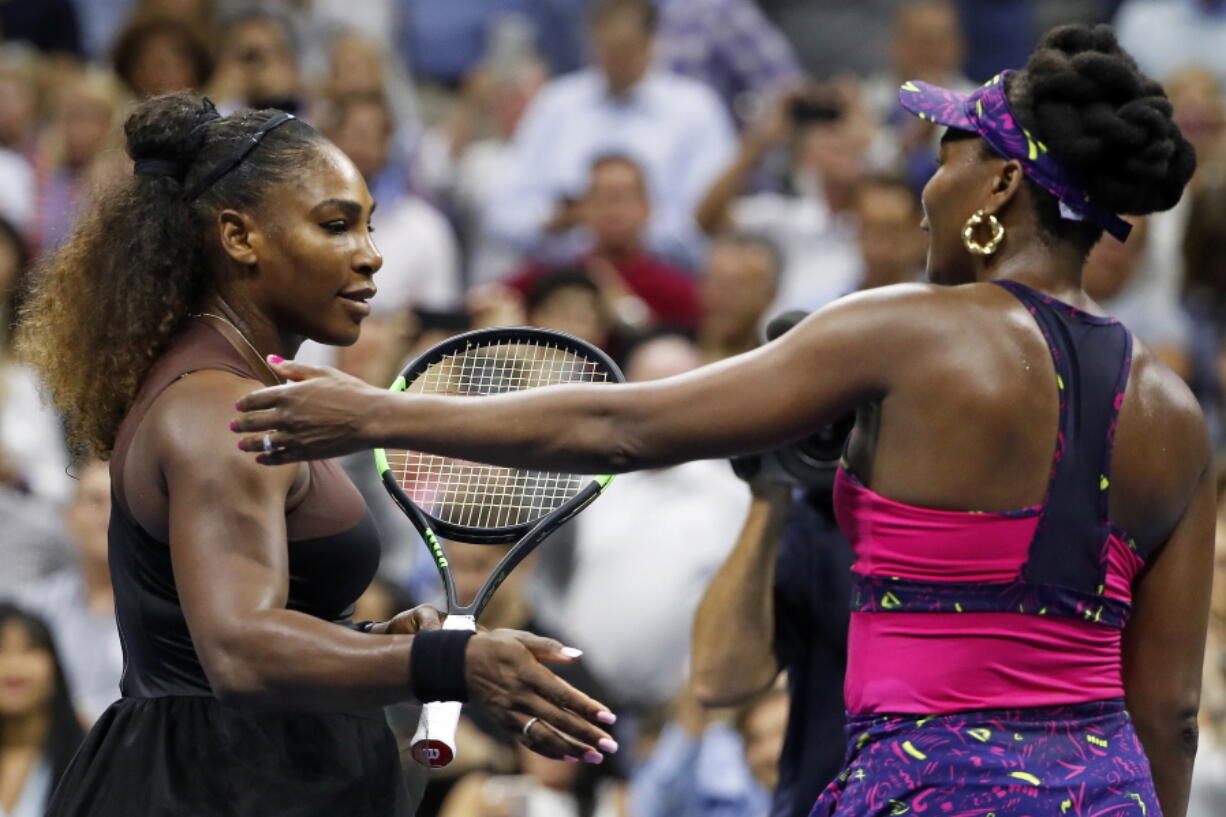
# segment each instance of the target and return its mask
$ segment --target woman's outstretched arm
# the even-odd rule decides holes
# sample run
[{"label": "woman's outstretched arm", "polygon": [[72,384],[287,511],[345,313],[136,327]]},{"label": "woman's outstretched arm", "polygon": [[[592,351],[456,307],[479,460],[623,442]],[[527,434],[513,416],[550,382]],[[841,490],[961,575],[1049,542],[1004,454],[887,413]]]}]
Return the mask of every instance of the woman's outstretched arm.
[{"label": "woman's outstretched arm", "polygon": [[263,433],[268,431],[275,453],[260,458],[267,465],[332,456],[373,447],[409,449],[506,466],[583,473],[620,472],[767,449],[800,438],[865,402],[883,397],[902,376],[917,376],[924,358],[938,359],[948,342],[958,295],[934,286],[906,285],[855,295],[823,308],[778,340],[749,353],[672,378],[626,385],[560,386],[480,398],[385,393],[332,370],[283,363],[278,370],[297,383],[260,390],[242,399],[234,430],[247,435],[240,446],[257,453],[263,450]]}]

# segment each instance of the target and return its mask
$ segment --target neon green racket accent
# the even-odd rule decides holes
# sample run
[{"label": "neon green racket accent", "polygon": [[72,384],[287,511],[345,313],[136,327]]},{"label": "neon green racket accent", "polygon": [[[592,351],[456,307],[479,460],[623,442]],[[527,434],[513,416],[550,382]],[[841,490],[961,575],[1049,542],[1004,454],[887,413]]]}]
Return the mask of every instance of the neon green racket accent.
[{"label": "neon green racket accent", "polygon": [[599,486],[601,491],[607,488],[614,478],[614,475],[600,475],[595,477],[595,481]]},{"label": "neon green racket accent", "polygon": [[432,530],[425,529],[425,540],[435,560],[437,566],[441,568],[448,567],[449,563],[436,536]]}]

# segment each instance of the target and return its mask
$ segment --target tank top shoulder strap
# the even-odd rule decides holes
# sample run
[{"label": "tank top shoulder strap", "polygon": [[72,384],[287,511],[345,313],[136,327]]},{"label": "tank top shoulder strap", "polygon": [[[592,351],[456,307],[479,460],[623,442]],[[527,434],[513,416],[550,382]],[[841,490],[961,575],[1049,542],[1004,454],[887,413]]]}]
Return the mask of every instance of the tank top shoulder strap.
[{"label": "tank top shoulder strap", "polygon": [[1059,426],[1052,471],[1041,515],[1022,574],[1028,582],[1066,587],[1090,593],[1101,593],[1107,570],[1105,545],[1110,532],[1109,513],[1110,465],[1116,425],[1131,366],[1132,334],[1115,319],[1092,315],[1013,281],[996,281],[1026,306],[1038,325],[1048,345],[1056,372],[1059,401]]},{"label": "tank top shoulder strap", "polygon": [[194,317],[184,328],[150,369],[118,430],[112,454],[110,471],[115,495],[122,508],[127,508],[123,482],[124,465],[129,447],[146,413],[159,396],[169,387],[185,375],[204,370],[225,371],[247,379],[261,380],[258,371],[213,321]]}]

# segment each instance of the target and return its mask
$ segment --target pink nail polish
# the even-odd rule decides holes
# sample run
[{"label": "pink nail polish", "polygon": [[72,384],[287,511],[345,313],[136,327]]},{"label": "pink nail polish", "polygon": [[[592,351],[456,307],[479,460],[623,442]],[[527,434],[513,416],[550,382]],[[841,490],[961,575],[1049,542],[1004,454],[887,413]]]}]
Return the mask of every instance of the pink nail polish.
[{"label": "pink nail polish", "polygon": [[235,431],[237,431],[237,425],[236,421],[230,421],[229,426],[230,430]]},{"label": "pink nail polish", "polygon": [[604,757],[599,752],[589,751],[584,754],[583,760],[590,764],[599,764],[603,762]]},{"label": "pink nail polish", "polygon": [[283,358],[277,355],[268,355],[268,360],[275,364],[280,364],[284,362]]},{"label": "pink nail polish", "polygon": [[562,656],[569,658],[578,658],[583,655],[583,651],[572,647],[562,647],[559,651]]},{"label": "pink nail polish", "polygon": [[607,711],[601,711],[596,714],[597,720],[603,723],[611,725],[617,722],[617,718],[614,713]]},{"label": "pink nail polish", "polygon": [[246,451],[244,450],[242,441],[239,441],[237,445],[238,449],[241,450]]},{"label": "pink nail polish", "polygon": [[572,756],[567,755],[563,756],[562,760],[569,763],[578,763],[579,759]]},{"label": "pink nail polish", "polygon": [[237,410],[241,410],[241,404],[238,402],[236,402],[235,405],[235,409]]},{"label": "pink nail polish", "polygon": [[598,747],[604,752],[610,754],[618,752],[618,744],[614,741],[610,739],[601,739],[598,743]]}]

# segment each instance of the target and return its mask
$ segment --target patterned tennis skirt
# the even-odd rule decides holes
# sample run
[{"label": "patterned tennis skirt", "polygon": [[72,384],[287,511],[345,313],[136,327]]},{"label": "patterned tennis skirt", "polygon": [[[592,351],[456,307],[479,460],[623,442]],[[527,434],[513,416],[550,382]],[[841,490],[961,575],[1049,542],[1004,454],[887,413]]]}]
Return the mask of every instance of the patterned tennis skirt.
[{"label": "patterned tennis skirt", "polygon": [[988,710],[937,716],[849,716],[847,761],[842,772],[819,797],[809,817],[1125,817],[1162,817],[1148,763],[1122,699],[1069,706],[1005,710]]}]

